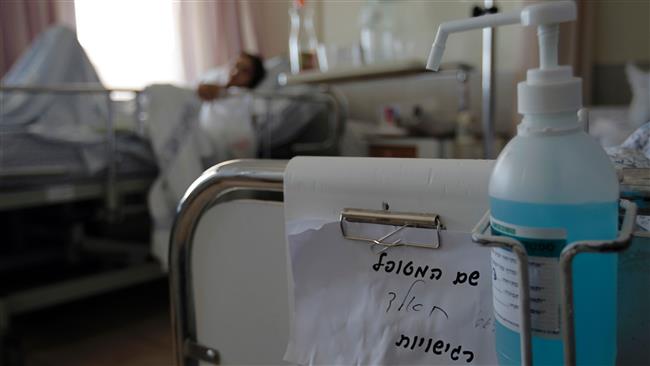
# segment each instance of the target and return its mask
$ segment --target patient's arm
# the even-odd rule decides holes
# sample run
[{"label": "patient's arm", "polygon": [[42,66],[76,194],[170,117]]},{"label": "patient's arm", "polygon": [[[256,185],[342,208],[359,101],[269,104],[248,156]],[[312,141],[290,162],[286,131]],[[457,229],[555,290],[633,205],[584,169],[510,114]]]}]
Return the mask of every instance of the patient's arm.
[{"label": "patient's arm", "polygon": [[210,101],[218,98],[222,93],[224,89],[222,86],[214,84],[200,84],[197,89],[197,93],[200,98],[205,101]]}]

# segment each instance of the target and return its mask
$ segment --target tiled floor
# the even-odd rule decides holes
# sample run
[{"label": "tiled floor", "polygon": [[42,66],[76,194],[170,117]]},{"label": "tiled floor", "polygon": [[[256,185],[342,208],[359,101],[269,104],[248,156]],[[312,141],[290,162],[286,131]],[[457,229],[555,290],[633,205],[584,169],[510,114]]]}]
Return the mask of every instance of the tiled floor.
[{"label": "tiled floor", "polygon": [[169,314],[169,301],[166,281],[157,281],[149,284],[64,305],[16,318],[13,325],[18,331],[23,346],[26,366],[115,366],[164,366],[173,364]]}]

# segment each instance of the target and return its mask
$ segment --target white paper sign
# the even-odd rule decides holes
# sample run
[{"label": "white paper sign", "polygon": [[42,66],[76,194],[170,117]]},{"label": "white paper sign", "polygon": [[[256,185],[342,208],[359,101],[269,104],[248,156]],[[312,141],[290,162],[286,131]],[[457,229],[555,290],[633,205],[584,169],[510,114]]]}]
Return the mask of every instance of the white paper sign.
[{"label": "white paper sign", "polygon": [[[394,247],[380,253],[381,248],[365,242],[343,239],[338,221],[295,234],[296,230],[288,229],[288,240],[293,286],[293,314],[291,335],[285,358],[289,362],[300,364],[399,364],[404,365],[497,364],[494,347],[494,325],[491,294],[490,251],[471,242],[470,233],[440,231],[441,247],[437,250],[406,247]],[[398,237],[404,242],[432,243],[434,231],[423,229],[404,229]],[[369,237],[379,238],[395,228],[389,226],[363,224]]]}]

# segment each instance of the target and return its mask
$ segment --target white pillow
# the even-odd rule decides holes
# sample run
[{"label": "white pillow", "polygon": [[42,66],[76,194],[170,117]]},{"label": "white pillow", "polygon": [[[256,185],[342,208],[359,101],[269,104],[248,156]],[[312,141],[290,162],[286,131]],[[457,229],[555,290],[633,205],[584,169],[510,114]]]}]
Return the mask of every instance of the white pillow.
[{"label": "white pillow", "polygon": [[632,124],[639,126],[649,121],[650,121],[650,73],[643,71],[633,64],[629,63],[626,66],[626,73],[628,82],[632,92],[632,101],[629,110],[629,119]]},{"label": "white pillow", "polygon": [[285,57],[277,56],[272,58],[265,61],[264,64],[266,72],[265,78],[257,85],[256,90],[269,91],[275,90],[280,87],[278,80],[278,75],[281,73],[288,73],[290,70],[290,66],[288,61]]},{"label": "white pillow", "polygon": [[208,70],[198,77],[199,83],[206,83],[222,85],[226,85],[228,81],[230,72],[230,65],[223,65],[221,66],[215,67]]}]

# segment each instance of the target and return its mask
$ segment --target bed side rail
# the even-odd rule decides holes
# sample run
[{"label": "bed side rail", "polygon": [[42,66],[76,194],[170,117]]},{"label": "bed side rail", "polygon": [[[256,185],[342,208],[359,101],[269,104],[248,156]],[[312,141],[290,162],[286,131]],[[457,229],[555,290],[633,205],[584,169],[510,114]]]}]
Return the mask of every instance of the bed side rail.
[{"label": "bed side rail", "polygon": [[219,164],[205,171],[188,189],[179,204],[170,239],[169,259],[170,277],[171,315],[175,360],[177,365],[195,365],[199,359],[214,363],[220,359],[217,351],[199,344],[197,338],[197,332],[190,262],[192,257],[193,238],[200,219],[204,213],[218,201],[222,202],[227,199],[226,194],[236,191],[283,192],[283,177],[287,162],[279,160],[236,160]]},{"label": "bed side rail", "polygon": [[[273,100],[287,99],[292,101],[323,104],[327,109],[327,129],[328,133],[323,140],[315,142],[294,143],[291,148],[297,153],[311,153],[329,150],[338,147],[340,137],[343,133],[346,119],[345,108],[342,96],[337,93],[333,88],[326,86],[322,86],[313,94],[294,94],[281,91],[260,91],[256,90],[250,91],[229,93],[232,96],[240,96],[247,95],[267,101],[267,103]],[[270,110],[267,104],[266,113],[266,117],[269,121]]]}]

